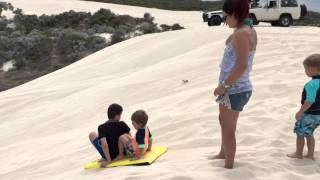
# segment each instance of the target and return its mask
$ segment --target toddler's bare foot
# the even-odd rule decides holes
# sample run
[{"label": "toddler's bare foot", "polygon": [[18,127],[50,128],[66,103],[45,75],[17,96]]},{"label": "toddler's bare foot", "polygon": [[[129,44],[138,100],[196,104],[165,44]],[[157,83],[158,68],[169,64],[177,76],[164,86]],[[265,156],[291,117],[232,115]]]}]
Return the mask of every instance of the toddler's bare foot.
[{"label": "toddler's bare foot", "polygon": [[314,156],[306,155],[305,154],[304,158],[309,158],[307,159],[315,160]]},{"label": "toddler's bare foot", "polygon": [[302,155],[299,155],[295,153],[291,153],[293,154],[287,154],[288,157],[293,158],[302,159],[303,158]]}]

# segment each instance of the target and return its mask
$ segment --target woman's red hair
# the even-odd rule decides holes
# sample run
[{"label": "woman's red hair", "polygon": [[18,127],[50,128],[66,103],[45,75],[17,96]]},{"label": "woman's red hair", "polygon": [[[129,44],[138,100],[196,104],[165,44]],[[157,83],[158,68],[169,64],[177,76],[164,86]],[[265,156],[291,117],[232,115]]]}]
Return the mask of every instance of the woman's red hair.
[{"label": "woman's red hair", "polygon": [[247,0],[226,0],[223,6],[223,11],[228,14],[233,15],[234,15],[237,20],[239,20],[239,22],[243,22],[247,17],[248,19],[249,11],[249,1]]}]

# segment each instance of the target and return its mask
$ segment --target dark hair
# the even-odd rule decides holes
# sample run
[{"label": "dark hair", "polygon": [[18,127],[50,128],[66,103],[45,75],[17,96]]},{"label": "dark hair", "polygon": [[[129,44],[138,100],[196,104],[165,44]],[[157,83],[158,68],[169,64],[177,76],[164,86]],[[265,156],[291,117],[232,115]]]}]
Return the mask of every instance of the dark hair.
[{"label": "dark hair", "polygon": [[110,119],[114,119],[116,115],[121,115],[123,110],[123,108],[118,104],[114,104],[116,103],[112,104],[108,107],[108,118]]},{"label": "dark hair", "polygon": [[230,15],[234,15],[237,20],[241,23],[242,22],[247,18],[248,18],[249,12],[249,1],[247,0],[225,0],[223,7],[223,11],[226,13]]},{"label": "dark hair", "polygon": [[131,117],[131,120],[143,126],[144,127],[145,127],[148,121],[148,116],[144,110],[139,110],[135,112],[134,112]]},{"label": "dark hair", "polygon": [[308,67],[312,67],[317,68],[320,72],[320,54],[313,54],[311,55],[304,60],[303,64]]}]

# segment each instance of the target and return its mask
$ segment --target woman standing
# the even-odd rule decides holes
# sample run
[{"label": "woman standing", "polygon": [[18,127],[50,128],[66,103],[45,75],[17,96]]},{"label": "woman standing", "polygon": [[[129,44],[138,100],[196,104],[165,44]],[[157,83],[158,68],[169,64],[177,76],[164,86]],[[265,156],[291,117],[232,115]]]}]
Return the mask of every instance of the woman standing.
[{"label": "woman standing", "polygon": [[225,159],[225,168],[229,169],[233,168],[236,149],[236,139],[235,134],[237,122],[240,113],[251,97],[252,91],[252,86],[249,78],[249,74],[252,68],[252,64],[257,44],[257,34],[252,25],[252,20],[248,19],[249,9],[248,0],[226,0],[223,7],[224,20],[229,27],[234,29],[233,33],[227,40],[223,58],[220,67],[219,85],[214,91],[214,95],[218,96],[217,101],[219,104],[219,122],[220,120],[222,142],[220,152],[216,155],[209,158],[212,159]]}]

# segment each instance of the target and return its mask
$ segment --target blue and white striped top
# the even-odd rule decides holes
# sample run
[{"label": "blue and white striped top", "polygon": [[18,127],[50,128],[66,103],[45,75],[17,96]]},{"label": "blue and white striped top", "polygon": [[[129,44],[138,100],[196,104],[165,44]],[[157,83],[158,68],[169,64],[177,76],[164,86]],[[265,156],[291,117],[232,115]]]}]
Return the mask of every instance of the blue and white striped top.
[{"label": "blue and white striped top", "polygon": [[[222,83],[230,74],[234,69],[236,64],[237,59],[235,49],[232,44],[233,43],[229,42],[226,47],[224,51],[224,55],[222,61],[220,65],[220,69],[219,84],[223,84]],[[228,94],[235,94],[250,91],[252,90],[252,85],[250,80],[249,75],[252,69],[253,61],[255,53],[255,50],[253,50],[249,52],[248,59],[248,67],[244,74],[235,82],[232,85],[230,89],[228,89]]]}]

